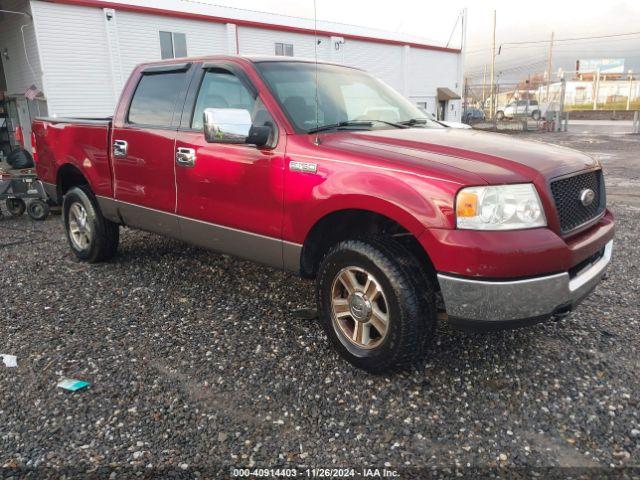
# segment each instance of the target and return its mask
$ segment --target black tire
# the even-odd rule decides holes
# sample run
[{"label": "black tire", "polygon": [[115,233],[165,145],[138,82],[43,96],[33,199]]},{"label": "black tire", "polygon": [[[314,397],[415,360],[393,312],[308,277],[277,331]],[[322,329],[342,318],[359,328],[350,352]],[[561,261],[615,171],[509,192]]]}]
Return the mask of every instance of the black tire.
[{"label": "black tire", "polygon": [[503,111],[498,111],[496,114],[496,120],[500,121],[504,119],[505,117],[505,115]]},{"label": "black tire", "polygon": [[[109,260],[116,254],[119,241],[119,225],[103,217],[96,199],[90,190],[85,187],[73,187],[65,194],[63,202],[63,221],[68,242],[73,252],[80,260],[93,263]],[[89,233],[89,240],[85,245],[81,245],[73,239],[70,229],[70,212],[77,203],[86,214],[84,225]]]},{"label": "black tire", "polygon": [[26,209],[26,205],[23,199],[17,198],[10,198],[6,200],[6,207],[11,216],[16,217],[22,216]]},{"label": "black tire", "polygon": [[[392,240],[348,240],[335,245],[325,256],[320,266],[316,282],[316,290],[319,319],[329,339],[340,355],[355,366],[373,373],[379,373],[409,366],[422,359],[424,348],[432,335],[436,322],[435,292],[417,259],[404,247]],[[345,334],[333,312],[333,299],[339,275],[348,268],[362,269],[373,276],[383,291],[388,321],[385,336],[377,339],[379,343],[373,348],[360,347]],[[355,316],[347,313],[353,323],[355,332]]]},{"label": "black tire", "polygon": [[42,221],[46,219],[49,215],[50,209],[46,202],[39,200],[33,200],[28,204],[27,208],[27,212],[30,217],[31,218],[36,221]]},{"label": "black tire", "polygon": [[541,118],[541,114],[540,110],[534,110],[532,113],[532,118],[537,121],[538,120]]}]

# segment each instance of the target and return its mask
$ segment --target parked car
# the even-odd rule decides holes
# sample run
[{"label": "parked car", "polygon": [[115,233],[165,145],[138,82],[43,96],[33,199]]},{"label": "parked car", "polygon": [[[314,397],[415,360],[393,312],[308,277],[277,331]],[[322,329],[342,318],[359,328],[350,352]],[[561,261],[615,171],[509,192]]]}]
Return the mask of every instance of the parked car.
[{"label": "parked car", "polygon": [[476,108],[467,108],[467,110],[463,113],[462,118],[462,122],[466,124],[471,125],[475,123],[481,122],[485,120],[485,114],[483,110]]},{"label": "parked car", "polygon": [[496,113],[496,119],[501,120],[505,118],[530,117],[535,120],[539,120],[545,114],[546,109],[535,100],[519,100],[510,102],[503,110],[498,110]]},{"label": "parked car", "polygon": [[382,82],[359,69],[293,59],[220,56],[149,63],[136,67],[126,84],[112,119],[40,118],[33,123],[38,172],[50,195],[63,203],[63,222],[71,251],[83,262],[105,261],[117,254],[120,225],[178,238],[190,243],[291,271],[315,281],[319,318],[333,346],[354,365],[374,372],[405,365],[421,357],[434,337],[438,308],[456,325],[478,329],[521,326],[568,313],[599,283],[611,259],[615,219],[606,207],[602,167],[598,161],[577,151],[488,133],[446,128],[428,119],[410,102]]}]

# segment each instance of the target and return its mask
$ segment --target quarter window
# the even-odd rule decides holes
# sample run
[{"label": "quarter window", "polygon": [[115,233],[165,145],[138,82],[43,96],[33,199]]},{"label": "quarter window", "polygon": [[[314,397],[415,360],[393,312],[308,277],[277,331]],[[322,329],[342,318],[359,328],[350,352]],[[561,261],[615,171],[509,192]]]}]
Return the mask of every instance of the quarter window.
[{"label": "quarter window", "polygon": [[275,55],[280,56],[294,56],[293,44],[280,43],[276,43],[275,46]]},{"label": "quarter window", "polygon": [[178,96],[183,88],[186,72],[172,72],[168,73],[143,75],[136,89],[131,102],[128,115],[128,123],[160,127],[170,127]]},{"label": "quarter window", "polygon": [[187,56],[186,34],[182,33],[159,31],[160,36],[161,58],[166,59],[185,57]]}]

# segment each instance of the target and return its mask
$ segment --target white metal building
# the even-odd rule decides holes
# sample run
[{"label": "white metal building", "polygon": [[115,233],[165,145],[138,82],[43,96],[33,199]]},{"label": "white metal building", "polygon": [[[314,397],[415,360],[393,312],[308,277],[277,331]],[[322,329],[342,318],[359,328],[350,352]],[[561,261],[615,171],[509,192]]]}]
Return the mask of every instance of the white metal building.
[{"label": "white metal building", "polygon": [[[21,123],[28,144],[30,119],[38,115],[65,116],[108,116],[112,114],[123,84],[136,64],[170,57],[222,54],[271,55],[277,54],[313,58],[315,54],[315,32],[312,20],[210,5],[191,0],[113,0],[0,0],[0,92],[4,90],[7,125]],[[459,120],[461,114],[460,95],[462,87],[462,56],[459,50],[432,45],[420,40],[396,34],[347,25],[317,21],[317,55],[319,59],[360,67],[376,75],[426,110],[440,115],[446,120]]]}]

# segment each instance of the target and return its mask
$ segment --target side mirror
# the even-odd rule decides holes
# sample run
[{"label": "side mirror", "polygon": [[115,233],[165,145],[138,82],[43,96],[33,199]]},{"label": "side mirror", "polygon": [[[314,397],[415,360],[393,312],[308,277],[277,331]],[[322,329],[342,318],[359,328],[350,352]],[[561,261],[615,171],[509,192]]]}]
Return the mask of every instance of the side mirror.
[{"label": "side mirror", "polygon": [[246,143],[252,124],[251,116],[249,111],[243,109],[221,108],[205,108],[203,115],[204,134],[206,142],[211,143],[242,144]]},{"label": "side mirror", "polygon": [[266,145],[271,137],[273,127],[268,125],[260,126],[253,126],[249,111],[242,109],[220,108],[206,108],[203,113],[204,121],[203,120],[205,140],[209,143],[245,144],[251,144],[260,147]]}]

